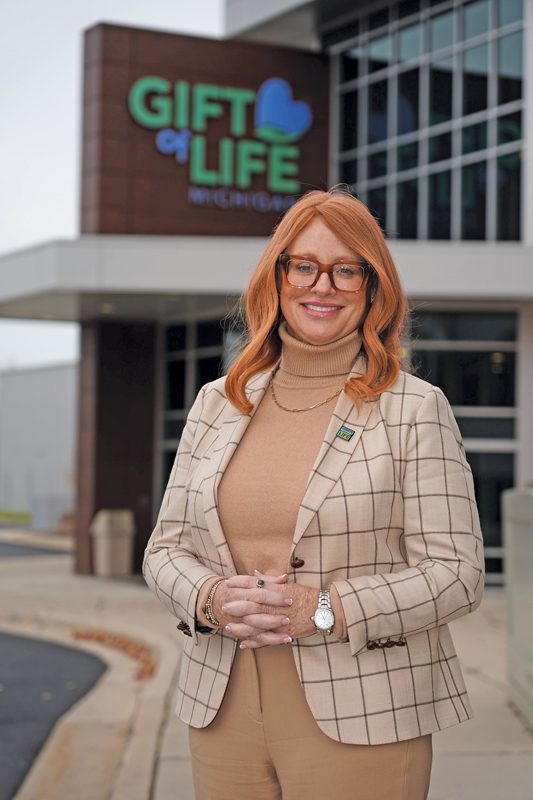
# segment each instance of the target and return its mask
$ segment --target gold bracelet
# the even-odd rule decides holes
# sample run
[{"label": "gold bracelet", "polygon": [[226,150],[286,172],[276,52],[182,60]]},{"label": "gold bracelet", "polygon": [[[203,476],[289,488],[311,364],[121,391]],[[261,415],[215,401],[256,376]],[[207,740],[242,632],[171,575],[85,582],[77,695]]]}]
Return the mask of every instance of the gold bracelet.
[{"label": "gold bracelet", "polygon": [[210,591],[206,602],[203,610],[206,617],[209,622],[213,625],[217,627],[221,627],[221,623],[216,619],[214,612],[213,604],[214,596],[216,590],[220,583],[226,579],[222,578],[214,583]]}]

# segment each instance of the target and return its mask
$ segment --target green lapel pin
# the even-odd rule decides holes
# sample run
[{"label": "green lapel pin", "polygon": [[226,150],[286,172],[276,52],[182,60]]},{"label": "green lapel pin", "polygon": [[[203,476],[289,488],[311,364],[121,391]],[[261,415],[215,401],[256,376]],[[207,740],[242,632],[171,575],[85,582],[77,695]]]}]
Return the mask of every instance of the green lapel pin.
[{"label": "green lapel pin", "polygon": [[355,432],[355,431],[345,426],[341,426],[341,428],[337,431],[336,436],[347,441],[351,439]]}]

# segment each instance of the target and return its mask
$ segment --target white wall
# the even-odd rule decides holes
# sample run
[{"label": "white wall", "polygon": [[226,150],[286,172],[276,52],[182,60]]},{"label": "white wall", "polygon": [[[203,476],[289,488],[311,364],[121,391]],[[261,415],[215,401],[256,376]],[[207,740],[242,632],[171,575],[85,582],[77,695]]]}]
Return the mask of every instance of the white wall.
[{"label": "white wall", "polygon": [[77,423],[77,386],[78,368],[77,363],[31,369],[0,372],[0,509],[34,513],[36,527],[54,527],[58,516],[74,507],[75,446]]}]

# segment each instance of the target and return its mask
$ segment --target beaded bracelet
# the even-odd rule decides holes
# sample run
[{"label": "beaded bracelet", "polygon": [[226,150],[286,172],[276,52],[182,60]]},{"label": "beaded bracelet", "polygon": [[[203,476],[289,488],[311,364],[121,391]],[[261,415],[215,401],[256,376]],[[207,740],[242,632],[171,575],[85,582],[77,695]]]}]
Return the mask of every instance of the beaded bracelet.
[{"label": "beaded bracelet", "polygon": [[214,612],[213,605],[214,595],[216,590],[220,583],[226,579],[222,578],[213,584],[210,591],[206,602],[203,610],[206,617],[209,622],[213,625],[217,627],[221,627],[221,623],[216,619]]}]

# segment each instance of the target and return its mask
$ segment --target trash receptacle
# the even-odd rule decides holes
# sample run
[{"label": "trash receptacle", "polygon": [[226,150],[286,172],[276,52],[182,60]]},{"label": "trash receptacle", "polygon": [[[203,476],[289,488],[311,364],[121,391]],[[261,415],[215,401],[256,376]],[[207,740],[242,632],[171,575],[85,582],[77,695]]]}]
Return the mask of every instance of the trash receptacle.
[{"label": "trash receptacle", "polygon": [[102,577],[110,577],[132,574],[133,546],[135,531],[133,511],[126,509],[102,509],[96,513],[90,527],[93,543],[93,550],[95,574]]},{"label": "trash receptacle", "polygon": [[531,621],[533,606],[533,485],[527,485],[523,488],[506,490],[502,495],[503,538],[505,557],[505,589],[508,623],[508,675],[511,699],[522,712],[532,726],[533,724],[533,628]]}]

